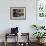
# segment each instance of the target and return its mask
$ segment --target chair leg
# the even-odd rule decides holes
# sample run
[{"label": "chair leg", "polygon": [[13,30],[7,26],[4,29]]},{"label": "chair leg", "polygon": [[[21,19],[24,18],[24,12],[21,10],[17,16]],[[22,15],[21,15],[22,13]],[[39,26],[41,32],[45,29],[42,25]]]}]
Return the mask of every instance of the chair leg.
[{"label": "chair leg", "polygon": [[5,46],[7,46],[7,42],[5,40]]},{"label": "chair leg", "polygon": [[5,40],[4,43],[5,41],[5,46],[7,46],[7,34],[5,34]]}]

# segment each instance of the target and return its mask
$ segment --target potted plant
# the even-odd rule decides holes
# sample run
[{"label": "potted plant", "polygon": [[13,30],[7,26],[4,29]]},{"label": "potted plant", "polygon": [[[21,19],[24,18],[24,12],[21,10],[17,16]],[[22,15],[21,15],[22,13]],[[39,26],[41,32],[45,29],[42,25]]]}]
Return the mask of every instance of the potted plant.
[{"label": "potted plant", "polygon": [[37,30],[41,29],[45,29],[45,26],[41,26],[33,25],[31,26]]},{"label": "potted plant", "polygon": [[36,37],[38,42],[40,43],[40,41],[42,38],[46,38],[43,36],[46,36],[45,34],[46,34],[45,32],[35,32],[33,35]]}]

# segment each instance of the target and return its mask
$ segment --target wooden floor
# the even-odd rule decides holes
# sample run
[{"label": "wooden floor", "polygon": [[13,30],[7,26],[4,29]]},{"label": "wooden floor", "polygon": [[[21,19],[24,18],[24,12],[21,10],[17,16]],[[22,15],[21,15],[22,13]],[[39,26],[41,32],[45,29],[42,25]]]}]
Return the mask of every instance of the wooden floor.
[{"label": "wooden floor", "polygon": [[[7,46],[15,46],[15,41],[14,43],[10,42],[10,44],[9,42]],[[37,43],[32,42],[31,44],[30,42],[30,46],[37,46]],[[4,46],[4,45],[3,41],[2,44],[0,41],[0,46]],[[44,45],[41,46],[46,46],[46,44],[45,42]],[[22,45],[21,44],[21,46],[22,46]],[[25,46],[25,45],[24,44],[24,46]]]}]

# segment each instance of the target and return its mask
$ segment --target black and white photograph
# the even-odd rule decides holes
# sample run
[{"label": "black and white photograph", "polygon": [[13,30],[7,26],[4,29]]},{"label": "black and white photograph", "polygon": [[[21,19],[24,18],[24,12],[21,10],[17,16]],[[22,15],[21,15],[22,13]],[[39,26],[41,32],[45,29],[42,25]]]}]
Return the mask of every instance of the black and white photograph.
[{"label": "black and white photograph", "polygon": [[26,18],[26,8],[24,7],[11,7],[10,10],[10,19],[13,20],[25,20]]}]

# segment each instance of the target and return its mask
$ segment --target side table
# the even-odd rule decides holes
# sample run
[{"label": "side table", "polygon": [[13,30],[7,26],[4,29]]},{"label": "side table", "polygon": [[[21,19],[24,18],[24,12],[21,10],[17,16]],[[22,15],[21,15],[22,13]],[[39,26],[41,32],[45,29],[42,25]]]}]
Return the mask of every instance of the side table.
[{"label": "side table", "polygon": [[[18,46],[18,32],[16,35],[16,33],[14,34],[6,33],[5,36],[5,46],[7,46],[7,38],[8,38],[11,36],[16,36],[16,37],[15,41],[16,39],[17,41],[15,46]],[[7,37],[8,35],[9,37]]]}]

